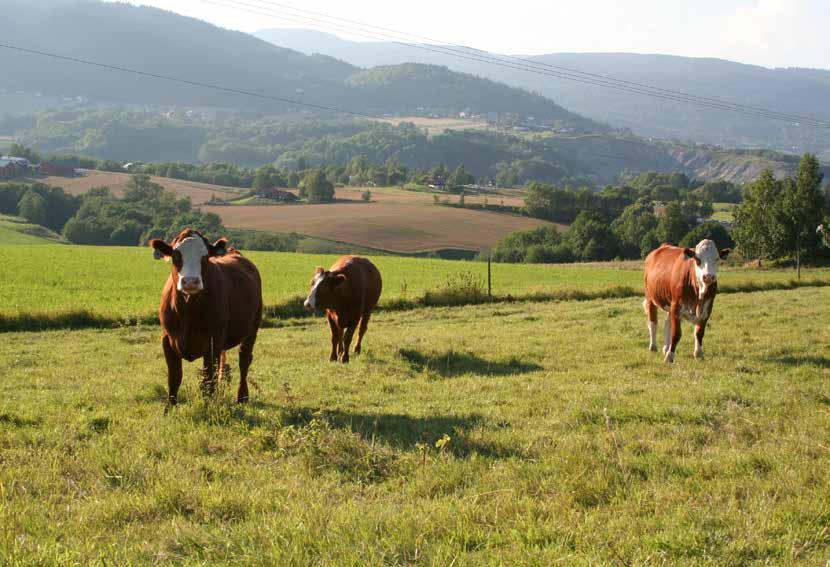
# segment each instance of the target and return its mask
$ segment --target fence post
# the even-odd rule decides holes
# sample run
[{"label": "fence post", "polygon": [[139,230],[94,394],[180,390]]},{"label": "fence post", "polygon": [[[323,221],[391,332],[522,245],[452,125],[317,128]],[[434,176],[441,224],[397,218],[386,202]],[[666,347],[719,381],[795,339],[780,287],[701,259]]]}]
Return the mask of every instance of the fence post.
[{"label": "fence post", "polygon": [[487,271],[488,293],[488,299],[492,299],[491,290],[492,290],[491,283],[491,258],[489,254],[488,255]]}]

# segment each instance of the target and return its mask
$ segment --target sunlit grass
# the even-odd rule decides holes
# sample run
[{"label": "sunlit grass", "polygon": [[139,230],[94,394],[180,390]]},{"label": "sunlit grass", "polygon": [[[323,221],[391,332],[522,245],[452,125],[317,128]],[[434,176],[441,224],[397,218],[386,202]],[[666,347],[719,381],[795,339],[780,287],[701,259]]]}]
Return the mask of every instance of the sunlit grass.
[{"label": "sunlit grass", "polygon": [[370,326],[363,355],[347,367],[327,362],[327,327],[322,319],[291,320],[282,328],[261,330],[252,368],[252,404],[240,407],[231,402],[232,383],[215,402],[203,402],[198,395],[196,365],[187,365],[181,405],[164,417],[165,369],[156,326],[115,330],[5,334],[0,347],[0,564],[141,564],[166,562],[224,564],[563,564],[822,564],[830,552],[830,381],[829,288],[719,296],[705,341],[706,361],[693,361],[691,328],[685,328],[674,367],[647,351],[647,331],[638,298],[557,303],[516,303],[379,313]]}]

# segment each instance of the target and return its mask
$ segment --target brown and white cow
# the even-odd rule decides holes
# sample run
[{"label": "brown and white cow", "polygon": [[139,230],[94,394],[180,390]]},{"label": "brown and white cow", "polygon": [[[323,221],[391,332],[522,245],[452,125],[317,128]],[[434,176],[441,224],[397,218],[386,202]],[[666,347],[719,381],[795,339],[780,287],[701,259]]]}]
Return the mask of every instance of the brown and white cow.
[{"label": "brown and white cow", "polygon": [[182,359],[190,362],[202,357],[204,370],[202,390],[208,395],[215,390],[215,368],[222,372],[225,351],[239,345],[239,367],[240,379],[236,401],[242,403],[248,400],[247,374],[253,358],[252,354],[262,316],[261,276],[254,264],[235,249],[229,248],[227,239],[222,238],[211,244],[200,232],[188,228],[184,230],[170,243],[157,239],[149,241],[156,258],[171,261],[171,273],[163,289],[159,312],[159,317],[163,333],[162,344],[168,370],[168,403],[175,406],[182,377]]},{"label": "brown and white cow", "polygon": [[645,260],[645,289],[646,297],[643,304],[646,313],[650,340],[649,350],[657,351],[656,335],[657,331],[657,307],[668,312],[665,329],[665,341],[663,350],[666,362],[673,362],[677,344],[681,337],[681,319],[695,324],[695,358],[703,358],[702,344],[707,322],[711,314],[717,290],[717,271],[719,260],[726,259],[731,250],[727,248],[719,250],[713,240],[703,240],[694,248],[683,248],[665,244],[650,253]]},{"label": "brown and white cow", "polygon": [[358,339],[353,353],[360,354],[363,337],[366,331],[372,310],[376,307],[382,290],[382,281],[380,273],[374,265],[366,258],[354,256],[343,256],[335,262],[328,271],[318,266],[311,282],[311,290],[303,306],[308,310],[324,310],[331,330],[331,361],[349,362],[349,347],[355,331],[359,325]]}]

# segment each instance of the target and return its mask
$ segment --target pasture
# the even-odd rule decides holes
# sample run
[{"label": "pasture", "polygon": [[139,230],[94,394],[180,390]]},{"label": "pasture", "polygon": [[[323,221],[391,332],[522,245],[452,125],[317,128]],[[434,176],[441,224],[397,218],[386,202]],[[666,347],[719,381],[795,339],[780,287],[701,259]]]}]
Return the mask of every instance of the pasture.
[{"label": "pasture", "polygon": [[[5,273],[0,282],[0,294],[4,299],[0,312],[0,329],[14,329],[19,321],[30,320],[32,328],[38,328],[38,321],[44,319],[72,321],[80,311],[81,321],[92,320],[128,321],[137,320],[152,321],[155,316],[161,289],[170,269],[166,262],[154,260],[150,249],[145,247],[93,247],[69,245],[55,246],[10,246],[4,249]],[[642,288],[642,273],[637,262],[619,264],[565,265],[526,265],[492,264],[493,292],[495,296],[533,299],[587,297],[609,293],[613,295],[639,295]],[[422,299],[427,292],[466,282],[485,284],[487,263],[380,256],[371,257],[383,274],[384,284],[381,307]],[[306,293],[315,266],[329,267],[338,256],[332,255],[261,252],[246,252],[262,272],[264,304],[275,311],[296,311]],[[723,290],[770,286],[789,287],[794,274],[788,271],[744,269],[724,267],[720,275],[720,285]],[[804,281],[830,285],[830,269],[811,269],[803,271]],[[58,268],[39,270],[32,266],[49,266]]]},{"label": "pasture", "polygon": [[[646,350],[647,332],[639,298],[568,302],[498,304],[377,313],[367,335],[364,354],[346,367],[327,362],[328,331],[322,318],[287,321],[283,328],[261,330],[252,368],[252,403],[232,405],[227,387],[216,400],[203,401],[197,391],[196,365],[186,365],[181,404],[164,416],[165,368],[156,325],[104,330],[5,333],[0,349],[0,564],[413,564],[436,565],[525,564],[823,564],[830,554],[830,382],[829,287],[727,295],[719,296],[706,338],[707,360],[693,361],[690,327],[680,344],[677,364],[668,367]],[[148,259],[120,263],[138,264],[155,294],[163,272]],[[273,281],[287,269],[280,254],[261,259]],[[575,269],[584,283],[592,280],[590,268]],[[121,285],[117,271],[104,277]]]}]

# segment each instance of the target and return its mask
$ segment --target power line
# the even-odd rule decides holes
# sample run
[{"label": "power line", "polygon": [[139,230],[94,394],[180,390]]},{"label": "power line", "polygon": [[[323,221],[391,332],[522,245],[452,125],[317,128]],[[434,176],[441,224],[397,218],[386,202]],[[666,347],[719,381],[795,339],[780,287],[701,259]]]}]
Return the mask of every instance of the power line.
[{"label": "power line", "polygon": [[[312,14],[326,19],[316,18],[234,0],[223,0],[232,6],[212,0],[201,0],[202,2],[226,8],[239,10],[262,15],[275,16],[308,25],[309,21],[342,31],[375,39],[385,40],[401,45],[441,54],[574,81],[672,101],[694,104],[714,109],[729,111],[751,116],[789,122],[797,122],[823,128],[830,128],[830,123],[809,117],[779,112],[743,104],[676,91],[568,68],[511,56],[496,56],[480,50],[454,44],[449,46],[413,44],[399,40],[401,35],[423,39],[433,42],[437,40],[342,18],[335,17],[266,0],[257,0],[262,4],[278,6],[297,12]],[[382,32],[368,31],[363,28],[373,28]],[[352,23],[362,27],[358,28],[347,23]],[[335,20],[346,24],[332,22],[327,20]],[[397,34],[392,36],[385,32]]]},{"label": "power line", "polygon": [[147,77],[221,91],[234,94],[239,94],[251,97],[296,105],[306,107],[358,116],[366,118],[375,119],[379,117],[368,114],[332,106],[323,105],[286,98],[220,85],[149,72],[126,67],[108,64],[90,60],[47,52],[8,44],[0,43],[0,48],[47,57],[54,59],[92,66]]}]

